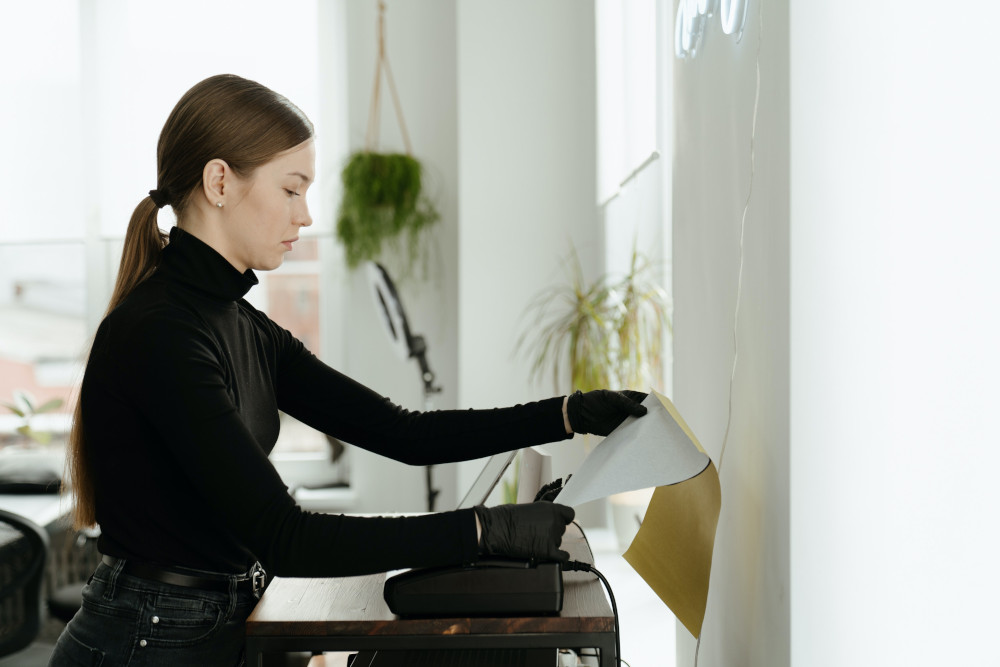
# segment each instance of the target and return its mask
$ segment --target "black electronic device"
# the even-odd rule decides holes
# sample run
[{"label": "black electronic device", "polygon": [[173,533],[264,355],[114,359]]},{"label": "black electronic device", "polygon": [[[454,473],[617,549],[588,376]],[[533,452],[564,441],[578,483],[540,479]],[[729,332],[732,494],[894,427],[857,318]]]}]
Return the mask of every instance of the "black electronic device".
[{"label": "black electronic device", "polygon": [[535,563],[519,559],[489,558],[468,566],[426,568],[410,570],[387,578],[384,588],[384,597],[391,611],[400,616],[464,617],[469,616],[529,616],[559,614],[563,604],[563,584],[561,568],[558,563]]},{"label": "black electronic device", "polygon": [[[454,617],[477,616],[531,616],[557,614],[561,611],[563,602],[563,584],[561,568],[558,563],[538,563],[521,559],[490,556],[470,565],[421,568],[402,572],[386,579],[383,593],[390,610],[399,616]],[[515,451],[491,455],[457,508],[464,509],[484,504],[515,458]]]}]

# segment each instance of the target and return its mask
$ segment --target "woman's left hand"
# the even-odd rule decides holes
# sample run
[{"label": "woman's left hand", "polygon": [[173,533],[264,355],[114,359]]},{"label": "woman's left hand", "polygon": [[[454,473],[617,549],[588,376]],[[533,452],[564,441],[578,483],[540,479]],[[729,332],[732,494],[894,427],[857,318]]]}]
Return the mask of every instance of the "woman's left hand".
[{"label": "woman's left hand", "polygon": [[601,389],[583,393],[578,391],[568,397],[565,404],[565,415],[569,428],[576,433],[589,433],[602,436],[608,435],[629,416],[639,417],[646,414],[647,408],[640,403],[647,397],[646,393],[628,390],[614,391]]}]

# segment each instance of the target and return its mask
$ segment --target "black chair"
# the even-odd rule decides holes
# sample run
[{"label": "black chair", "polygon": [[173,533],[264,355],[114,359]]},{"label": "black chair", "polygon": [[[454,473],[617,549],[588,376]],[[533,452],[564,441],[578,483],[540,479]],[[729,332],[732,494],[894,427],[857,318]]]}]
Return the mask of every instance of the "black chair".
[{"label": "black chair", "polygon": [[100,532],[99,528],[89,528],[74,532],[69,521],[55,529],[51,536],[50,558],[54,559],[53,565],[56,571],[47,587],[48,592],[48,609],[51,616],[65,624],[69,622],[82,606],[82,593],[88,579],[100,561],[100,555],[96,546]]},{"label": "black chair", "polygon": [[42,624],[42,586],[45,564],[48,556],[49,538],[44,530],[27,518],[0,509],[0,667],[12,666],[25,667],[36,665],[46,665],[54,647],[33,643],[37,637]]}]

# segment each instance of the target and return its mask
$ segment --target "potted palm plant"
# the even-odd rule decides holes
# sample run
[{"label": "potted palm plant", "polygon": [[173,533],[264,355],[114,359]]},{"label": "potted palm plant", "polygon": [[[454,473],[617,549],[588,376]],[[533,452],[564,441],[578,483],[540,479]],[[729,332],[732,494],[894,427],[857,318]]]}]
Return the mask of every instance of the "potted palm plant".
[{"label": "potted palm plant", "polygon": [[0,450],[0,493],[58,493],[61,487],[61,464],[65,454],[61,449],[47,446],[52,442],[52,432],[38,429],[34,419],[40,415],[58,410],[63,405],[63,399],[55,398],[40,404],[29,392],[18,390],[13,393],[13,401],[0,404],[20,419],[21,423],[16,430],[18,441],[13,445]]},{"label": "potted palm plant", "polygon": [[571,389],[585,391],[602,388],[623,389],[663,385],[663,344],[666,336],[672,332],[666,292],[651,277],[652,263],[641,253],[634,249],[628,273],[619,277],[604,275],[590,283],[586,282],[578,256],[574,249],[567,260],[569,280],[540,292],[528,306],[529,325],[519,338],[517,348],[528,352],[532,361],[532,377],[537,380],[550,369],[556,392],[565,389],[567,379]]},{"label": "potted palm plant", "polygon": [[32,419],[39,415],[57,410],[63,405],[63,399],[55,398],[40,404],[28,391],[18,390],[14,392],[12,401],[0,403],[5,408],[20,418],[22,423],[16,430],[25,444],[37,443],[44,446],[52,440],[51,432],[38,430],[32,426]]},{"label": "potted palm plant", "polygon": [[[569,281],[543,290],[529,305],[530,325],[518,340],[518,348],[527,350],[532,358],[532,379],[538,379],[550,369],[555,390],[640,389],[663,386],[663,347],[666,336],[672,333],[667,293],[651,276],[653,266],[647,257],[633,249],[629,270],[621,277],[604,275],[590,283],[586,281],[575,249],[567,260]],[[626,547],[634,536],[643,517],[651,495],[649,491],[635,491],[610,497],[610,510],[620,546]]]}]

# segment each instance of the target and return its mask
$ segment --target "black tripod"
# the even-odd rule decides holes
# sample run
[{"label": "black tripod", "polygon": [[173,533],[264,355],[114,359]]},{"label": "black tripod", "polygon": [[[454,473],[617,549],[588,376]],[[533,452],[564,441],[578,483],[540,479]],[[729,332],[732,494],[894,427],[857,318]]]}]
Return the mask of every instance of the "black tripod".
[{"label": "black tripod", "polygon": [[[419,366],[423,383],[424,411],[430,411],[433,407],[433,395],[442,391],[441,387],[434,385],[435,375],[429,366],[426,355],[427,345],[423,336],[412,334],[404,311],[394,284],[384,267],[373,261],[370,266],[370,276],[377,302],[385,319],[388,334],[397,349],[401,349],[401,343],[405,343],[405,350],[401,353],[408,358],[415,358]],[[432,465],[425,466],[428,512],[434,512],[439,489],[433,488]]]}]

